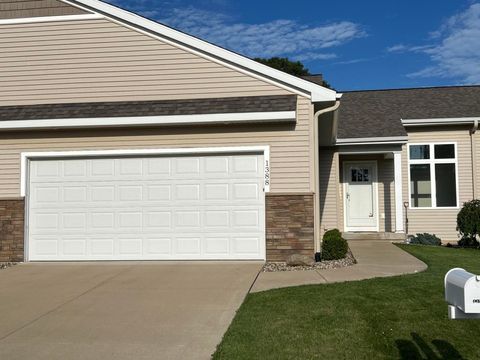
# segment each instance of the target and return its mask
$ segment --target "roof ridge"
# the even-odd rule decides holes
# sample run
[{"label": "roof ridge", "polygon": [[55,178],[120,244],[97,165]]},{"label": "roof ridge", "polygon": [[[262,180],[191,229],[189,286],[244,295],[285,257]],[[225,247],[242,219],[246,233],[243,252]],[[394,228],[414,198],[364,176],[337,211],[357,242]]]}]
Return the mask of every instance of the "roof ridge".
[{"label": "roof ridge", "polygon": [[337,92],[345,94],[347,93],[366,92],[370,92],[393,91],[397,91],[420,90],[438,89],[449,88],[473,88],[480,87],[480,84],[473,84],[471,85],[450,85],[434,86],[416,87],[394,88],[376,89],[354,90],[350,90],[342,91],[340,90]]}]

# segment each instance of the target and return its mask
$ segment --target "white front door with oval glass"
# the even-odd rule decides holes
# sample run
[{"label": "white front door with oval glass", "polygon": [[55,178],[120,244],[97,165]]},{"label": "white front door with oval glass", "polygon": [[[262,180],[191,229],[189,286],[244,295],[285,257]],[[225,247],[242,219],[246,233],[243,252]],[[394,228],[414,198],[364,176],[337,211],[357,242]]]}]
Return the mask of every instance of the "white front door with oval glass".
[{"label": "white front door with oval glass", "polygon": [[378,231],[378,205],[377,182],[377,163],[373,161],[361,161],[359,162],[344,162],[344,185],[345,231]]}]

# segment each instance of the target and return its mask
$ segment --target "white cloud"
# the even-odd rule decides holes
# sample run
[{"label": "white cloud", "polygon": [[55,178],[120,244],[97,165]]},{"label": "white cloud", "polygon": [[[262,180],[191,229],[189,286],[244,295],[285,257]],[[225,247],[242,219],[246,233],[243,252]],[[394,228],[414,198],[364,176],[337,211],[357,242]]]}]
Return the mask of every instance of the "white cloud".
[{"label": "white cloud", "polygon": [[177,8],[167,11],[167,16],[154,16],[157,20],[168,25],[219,45],[251,57],[287,56],[300,60],[324,60],[333,58],[337,56],[331,52],[325,53],[319,51],[336,47],[346,43],[354,39],[366,36],[364,30],[357,24],[346,21],[336,22],[318,26],[312,26],[300,24],[293,20],[282,19],[256,24],[251,24],[236,22],[230,17],[226,15],[198,9],[194,7]]},{"label": "white cloud", "polygon": [[341,61],[336,62],[335,64],[340,65],[348,65],[360,63],[370,61],[376,58],[355,58],[357,59],[353,59]]},{"label": "white cloud", "polygon": [[425,52],[430,49],[434,48],[434,46],[432,45],[427,45],[413,46],[401,44],[398,44],[387,48],[386,51],[390,53],[395,53],[416,52]]},{"label": "white cloud", "polygon": [[476,84],[480,83],[480,3],[475,3],[464,11],[449,18],[437,31],[430,33],[430,37],[434,43],[420,46],[406,46],[401,44],[393,46],[386,50],[390,52],[422,52],[430,57],[431,65],[412,73],[407,76],[412,77],[432,77],[456,79],[458,81],[465,84]]},{"label": "white cloud", "polygon": [[402,44],[398,44],[387,48],[386,51],[389,52],[403,52],[407,50],[409,48],[406,45]]},{"label": "white cloud", "polygon": [[337,55],[333,53],[322,53],[306,52],[301,54],[295,55],[292,56],[292,59],[298,61],[304,61],[323,60],[328,60],[337,58]]}]

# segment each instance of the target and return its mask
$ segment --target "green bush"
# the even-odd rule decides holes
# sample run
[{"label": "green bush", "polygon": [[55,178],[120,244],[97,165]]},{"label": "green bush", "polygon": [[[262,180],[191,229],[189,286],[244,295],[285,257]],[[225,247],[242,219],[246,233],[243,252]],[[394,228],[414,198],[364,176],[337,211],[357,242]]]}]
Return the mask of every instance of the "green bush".
[{"label": "green bush", "polygon": [[322,246],[322,260],[336,260],[340,259],[345,258],[348,250],[348,244],[346,240],[342,236],[338,229],[333,229],[326,232],[323,237]]},{"label": "green bush", "polygon": [[441,244],[441,239],[439,238],[434,234],[425,233],[421,234],[422,233],[417,233],[416,236],[411,237],[410,242],[410,244],[431,245],[438,246],[442,245]]},{"label": "green bush", "polygon": [[457,216],[457,230],[461,234],[461,239],[457,244],[464,247],[479,247],[479,243],[478,239],[480,235],[480,200],[476,199],[465,203],[460,211]]}]

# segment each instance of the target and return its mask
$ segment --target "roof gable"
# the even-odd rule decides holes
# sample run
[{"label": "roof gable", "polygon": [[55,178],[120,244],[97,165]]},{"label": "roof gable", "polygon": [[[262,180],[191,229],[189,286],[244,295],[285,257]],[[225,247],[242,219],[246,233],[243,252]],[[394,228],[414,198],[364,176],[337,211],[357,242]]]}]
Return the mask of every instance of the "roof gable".
[{"label": "roof gable", "polygon": [[253,60],[200,39],[125,10],[98,0],[62,0],[63,2],[77,6],[89,10],[97,12],[112,20],[134,28],[151,36],[157,37],[166,42],[173,42],[180,46],[208,59],[232,68],[238,71],[243,72],[298,94],[311,98],[312,102],[333,101],[338,97],[335,91],[261,64]]},{"label": "roof gable", "polygon": [[96,18],[70,20],[49,21],[4,25],[0,25],[0,42],[7,53],[1,55],[0,106],[66,103],[165,100],[280,95],[294,95],[290,91],[200,56],[167,42],[152,37],[97,14],[93,14]]}]

